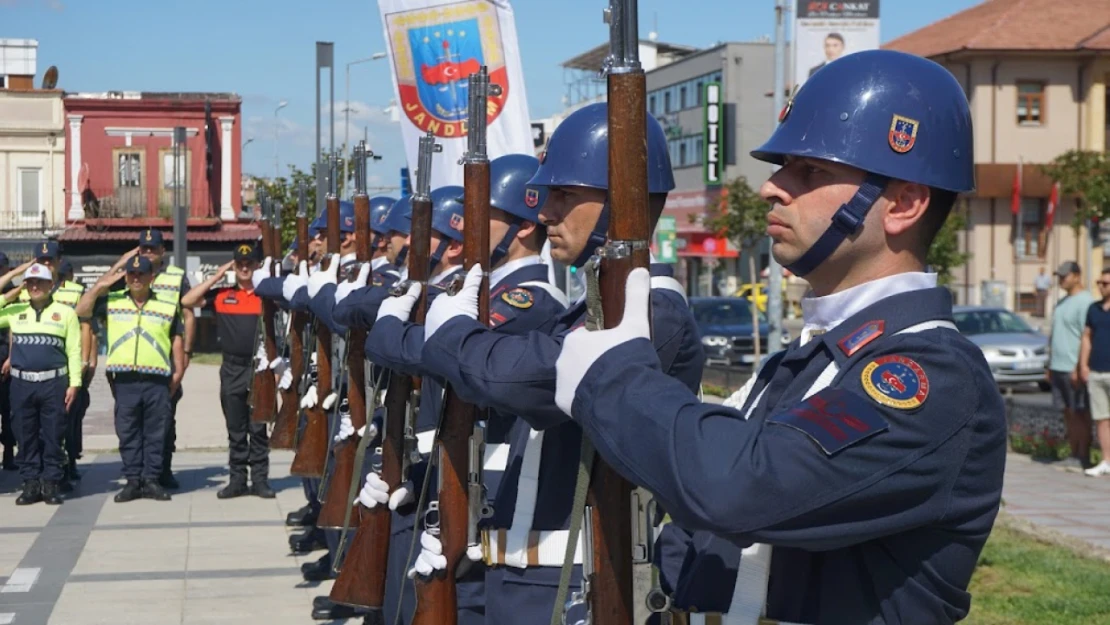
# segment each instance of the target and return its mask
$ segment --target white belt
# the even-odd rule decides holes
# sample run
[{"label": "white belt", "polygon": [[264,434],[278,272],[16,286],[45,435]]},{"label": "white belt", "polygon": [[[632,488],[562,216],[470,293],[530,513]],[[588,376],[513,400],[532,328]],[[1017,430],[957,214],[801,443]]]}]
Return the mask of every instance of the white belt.
[{"label": "white belt", "polygon": [[[569,531],[565,530],[547,531],[537,531],[533,530],[528,533],[527,546],[525,550],[527,567],[543,566],[562,567],[565,560]],[[507,529],[485,529],[481,531],[484,562],[488,565],[506,565],[525,568],[506,561]],[[579,533],[578,543],[574,558],[574,564],[582,564],[582,533]]]},{"label": "white belt", "polygon": [[65,376],[68,372],[68,366],[57,369],[45,371],[25,371],[14,368],[11,369],[11,375],[15,378],[31,382],[36,382],[47,381],[59,377]]}]

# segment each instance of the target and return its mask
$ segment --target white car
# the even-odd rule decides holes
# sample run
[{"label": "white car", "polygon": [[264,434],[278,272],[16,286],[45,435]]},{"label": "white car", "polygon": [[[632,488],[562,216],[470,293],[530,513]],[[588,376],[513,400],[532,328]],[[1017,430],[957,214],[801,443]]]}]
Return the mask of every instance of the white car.
[{"label": "white car", "polygon": [[1029,325],[1019,316],[1003,308],[970,306],[956,306],[954,310],[954,320],[960,332],[981,348],[996,382],[1002,385],[1036,383],[1045,391],[1048,386],[1044,377],[1048,362],[1048,337]]}]

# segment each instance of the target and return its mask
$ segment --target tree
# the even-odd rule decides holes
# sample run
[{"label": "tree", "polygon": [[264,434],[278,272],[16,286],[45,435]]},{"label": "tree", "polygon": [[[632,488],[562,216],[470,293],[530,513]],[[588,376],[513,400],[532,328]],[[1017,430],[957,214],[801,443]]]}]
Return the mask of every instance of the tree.
[{"label": "tree", "polygon": [[959,251],[958,234],[966,225],[966,219],[959,211],[953,210],[950,214],[934,239],[926,257],[926,265],[938,274],[938,285],[946,286],[953,281],[952,270],[965,264],[971,258],[971,254]]},{"label": "tree", "polygon": [[[767,217],[769,210],[768,202],[750,187],[745,177],[741,176],[727,183],[721,190],[721,198],[718,208],[707,216],[705,222],[709,229],[723,234],[737,243],[740,250],[749,250],[749,282],[754,285],[758,283],[754,252],[760,241],[766,237]],[[756,364],[760,359],[760,351],[759,319],[754,290],[750,301]]]},{"label": "tree", "polygon": [[1104,153],[1092,151],[1071,150],[1057,157],[1049,164],[1039,166],[1046,176],[1060,183],[1061,195],[1072,195],[1078,198],[1078,208],[1072,223],[1073,228],[1078,229],[1080,225],[1091,219],[1105,221],[1110,215],[1110,161]]},{"label": "tree", "polygon": [[[310,223],[315,217],[316,164],[312,162],[309,172],[304,172],[294,165],[289,165],[290,173],[288,178],[282,177],[272,180],[266,180],[255,177],[256,189],[264,191],[279,211],[283,246],[291,243],[296,234],[296,213],[298,205],[298,189],[300,185],[305,185],[307,200],[307,212]],[[354,163],[348,159],[341,162],[341,176],[353,177]]]}]

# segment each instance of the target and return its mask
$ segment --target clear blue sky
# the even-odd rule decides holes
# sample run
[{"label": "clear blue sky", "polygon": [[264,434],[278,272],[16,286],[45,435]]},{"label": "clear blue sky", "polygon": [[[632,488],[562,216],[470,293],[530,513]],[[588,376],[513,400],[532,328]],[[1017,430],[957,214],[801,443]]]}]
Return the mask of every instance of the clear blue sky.
[{"label": "clear blue sky", "polygon": [[[337,145],[343,141],[343,109],[346,63],[386,49],[377,4],[374,0],[195,0],[170,2],[145,0],[0,0],[0,37],[39,40],[37,85],[49,65],[59,66],[59,87],[68,91],[104,91],[108,90],[236,92],[243,97],[244,136],[255,139],[244,151],[244,172],[268,176],[274,173],[274,109],[282,99],[289,103],[278,115],[281,173],[288,162],[306,169],[314,154],[314,41],[335,42]],[[561,62],[608,40],[608,28],[600,19],[607,0],[513,0],[531,117],[540,119],[560,110],[564,89]],[[747,41],[774,34],[774,0],[640,0],[640,34],[644,38],[657,22],[659,41],[705,47],[720,41]],[[399,127],[381,113],[393,96],[387,59],[351,66],[352,136],[369,127],[371,147],[384,158],[371,167],[371,184],[397,186],[398,170],[404,163]],[[881,41],[885,42],[976,4],[980,0],[934,0],[930,2],[882,1]],[[327,146],[327,115],[322,122]],[[326,75],[322,86],[327,106]]]}]

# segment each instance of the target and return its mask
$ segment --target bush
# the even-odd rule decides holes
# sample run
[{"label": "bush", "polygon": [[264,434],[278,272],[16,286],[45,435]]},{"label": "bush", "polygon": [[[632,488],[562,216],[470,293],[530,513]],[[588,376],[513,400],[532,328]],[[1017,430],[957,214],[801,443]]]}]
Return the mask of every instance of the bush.
[{"label": "bush", "polygon": [[1055,460],[1067,459],[1071,452],[1068,443],[1064,438],[1051,434],[1047,427],[1039,432],[1026,431],[1019,426],[1014,426],[1010,433],[1010,447],[1013,452],[1028,455],[1036,459]]}]

